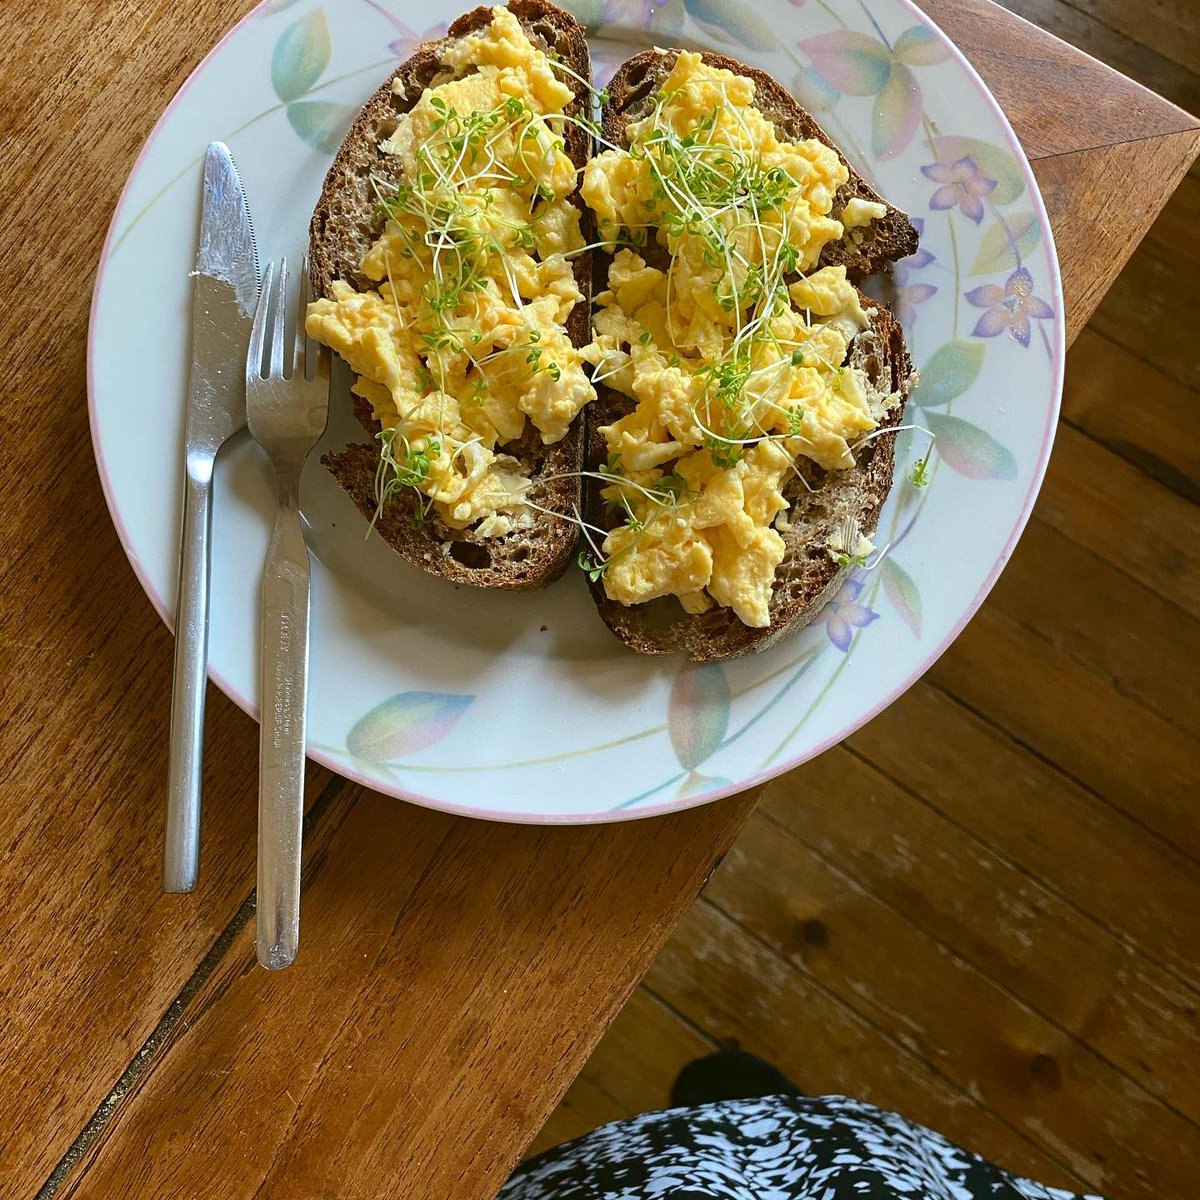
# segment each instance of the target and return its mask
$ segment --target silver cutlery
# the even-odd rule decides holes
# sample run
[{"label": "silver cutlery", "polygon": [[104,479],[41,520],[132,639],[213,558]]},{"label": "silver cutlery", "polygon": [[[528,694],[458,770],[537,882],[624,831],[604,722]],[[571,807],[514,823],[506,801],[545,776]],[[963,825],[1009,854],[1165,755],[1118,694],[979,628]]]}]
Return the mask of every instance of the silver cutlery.
[{"label": "silver cutlery", "polygon": [[262,649],[257,912],[257,957],[270,970],[288,966],[298,949],[308,653],[310,562],[300,520],[299,487],[303,463],[324,432],[328,417],[329,353],[305,337],[305,310],[310,294],[306,265],[302,273],[294,339],[287,338],[287,260],[281,260],[277,274],[268,263],[255,315],[246,366],[246,398],[249,432],[265,451],[274,470],[278,506],[264,569],[262,592]]},{"label": "silver cutlery", "polygon": [[258,288],[257,254],[248,207],[232,156],[224,143],[210,143],[204,163],[203,205],[193,289],[192,357],[185,431],[185,473],[169,754],[167,809],[163,861],[163,887],[169,893],[194,891],[198,875],[202,753],[207,659],[212,492],[215,457],[223,444],[246,425],[243,365],[246,358]]}]

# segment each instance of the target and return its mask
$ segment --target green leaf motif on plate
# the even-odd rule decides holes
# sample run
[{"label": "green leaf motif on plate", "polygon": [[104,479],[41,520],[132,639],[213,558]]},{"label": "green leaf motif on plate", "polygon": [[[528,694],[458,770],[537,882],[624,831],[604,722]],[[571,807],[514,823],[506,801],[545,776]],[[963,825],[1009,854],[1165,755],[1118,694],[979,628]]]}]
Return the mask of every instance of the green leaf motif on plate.
[{"label": "green leaf motif on plate", "polygon": [[919,381],[910,399],[914,406],[926,409],[944,406],[967,391],[979,374],[985,357],[985,346],[978,342],[955,339],[938,348],[919,372]]},{"label": "green leaf motif on plate", "polygon": [[909,68],[902,64],[894,64],[872,114],[872,149],[877,158],[885,161],[893,158],[910,143],[920,123],[924,104],[922,92]]},{"label": "green leaf motif on plate", "polygon": [[997,182],[989,198],[994,204],[1005,205],[1013,202],[1024,193],[1026,185],[1020,165],[1010,150],[974,138],[955,136],[940,136],[933,139],[938,162],[951,163],[968,156],[975,164],[984,177]]},{"label": "green leaf motif on plate", "polygon": [[924,111],[924,96],[912,68],[934,64],[946,58],[946,48],[926,26],[913,26],[902,34],[892,49],[882,42],[859,32],[843,30],[802,40],[797,45],[811,60],[813,68],[832,89],[843,95],[878,98],[872,113],[872,148],[876,159],[886,160],[894,158],[911,143]]},{"label": "green leaf motif on plate", "polygon": [[887,48],[878,41],[861,33],[845,30],[803,40],[797,44],[811,60],[814,67],[829,85],[844,95],[859,96],[873,96],[879,94],[885,86],[891,71],[892,60]]},{"label": "green leaf motif on plate", "polygon": [[989,274],[1002,270],[1012,270],[1019,266],[1021,260],[1035,249],[1041,240],[1041,224],[1033,213],[1022,212],[1008,217],[992,225],[983,236],[975,259],[970,271],[971,275]]},{"label": "green leaf motif on plate", "polygon": [[318,8],[290,25],[280,34],[272,54],[271,73],[272,84],[279,99],[286,104],[298,99],[312,88],[328,64],[331,52],[329,30],[323,10]]},{"label": "green leaf motif on plate", "polygon": [[714,791],[720,788],[732,786],[732,781],[724,777],[707,776],[695,771],[690,771],[680,784],[676,792],[676,799],[683,799],[691,796]]},{"label": "green leaf motif on plate", "polygon": [[355,723],[346,736],[346,747],[354,758],[373,763],[386,763],[423,749],[446,737],[476,697],[469,695],[415,691],[396,694],[377,705]]},{"label": "green leaf motif on plate", "polygon": [[301,139],[314,148],[328,154],[336,153],[353,119],[355,111],[347,106],[327,101],[301,101],[291,102],[287,107],[287,117],[293,129]]},{"label": "green leaf motif on plate", "polygon": [[912,66],[926,66],[935,65],[944,61],[949,57],[949,53],[943,41],[937,37],[929,27],[922,25],[915,25],[904,31],[893,44],[893,55],[899,62]]},{"label": "green leaf motif on plate", "polygon": [[821,74],[812,67],[799,68],[793,77],[792,92],[803,107],[814,113],[833,109],[841,94],[827,82]]},{"label": "green leaf motif on plate", "polygon": [[720,664],[688,665],[680,668],[673,682],[669,697],[667,721],[669,738],[680,764],[692,771],[713,754],[720,745],[728,727],[730,712],[730,690],[724,670]]},{"label": "green leaf motif on plate", "polygon": [[988,433],[975,425],[955,416],[930,412],[926,414],[926,420],[935,437],[938,456],[959,474],[976,480],[1014,480],[1017,475],[1017,463],[1011,452]]},{"label": "green leaf motif on plate", "polygon": [[884,592],[901,618],[915,636],[919,638],[921,634],[922,608],[920,594],[917,584],[912,578],[893,558],[888,557],[883,560],[881,569]]},{"label": "green leaf motif on plate", "polygon": [[689,16],[700,26],[712,35],[726,41],[762,51],[774,50],[779,46],[779,40],[774,30],[753,8],[739,0],[684,0],[684,6]]}]

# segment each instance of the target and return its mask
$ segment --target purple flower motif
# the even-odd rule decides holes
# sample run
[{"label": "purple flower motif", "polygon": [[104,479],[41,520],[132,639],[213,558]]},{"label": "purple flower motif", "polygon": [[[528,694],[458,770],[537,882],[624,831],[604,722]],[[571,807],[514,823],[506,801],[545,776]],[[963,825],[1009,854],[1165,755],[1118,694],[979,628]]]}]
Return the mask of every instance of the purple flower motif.
[{"label": "purple flower motif", "polygon": [[1047,319],[1054,317],[1053,309],[1044,301],[1033,294],[1034,281],[1028,270],[1022,266],[1011,274],[1003,287],[997,284],[984,284],[964,294],[971,306],[986,309],[973,330],[973,337],[994,337],[1007,329],[1011,337],[1024,347],[1030,346],[1031,333],[1030,318]]},{"label": "purple flower motif", "polygon": [[843,652],[848,651],[855,629],[865,627],[875,620],[879,614],[858,603],[857,599],[864,585],[864,571],[855,571],[850,574],[840,591],[824,608],[817,621],[824,623],[830,640],[835,647]]},{"label": "purple flower motif", "polygon": [[607,0],[604,6],[603,18],[606,23],[629,26],[646,29],[651,27],[656,10],[669,0]]},{"label": "purple flower motif", "polygon": [[905,328],[911,328],[918,316],[915,306],[924,303],[937,293],[938,287],[928,283],[913,283],[909,281],[909,274],[904,262],[896,263],[890,280],[880,276],[869,276],[862,284],[863,290],[871,297],[889,306]]},{"label": "purple flower motif", "polygon": [[918,316],[914,306],[923,303],[932,297],[938,290],[936,286],[926,283],[906,284],[896,287],[894,294],[894,310],[898,320],[906,328],[911,328]]},{"label": "purple flower motif", "polygon": [[997,181],[983,176],[973,160],[967,155],[950,164],[938,163],[922,166],[921,171],[928,178],[941,185],[933,194],[930,200],[930,208],[936,210],[946,210],[959,207],[964,214],[978,225],[984,216],[983,198],[990,194],[997,185]]},{"label": "purple flower motif", "polygon": [[[936,256],[919,244],[918,249],[912,254],[903,259],[898,260],[898,264],[911,269],[918,270],[924,268],[936,260]],[[918,239],[922,238],[924,233],[924,218],[918,217],[912,217],[911,222],[918,232]]]},{"label": "purple flower motif", "polygon": [[398,32],[398,36],[388,44],[388,50],[398,58],[409,58],[417,47],[424,43],[445,37],[446,25],[444,21],[419,32],[414,30],[394,17],[388,17]]}]

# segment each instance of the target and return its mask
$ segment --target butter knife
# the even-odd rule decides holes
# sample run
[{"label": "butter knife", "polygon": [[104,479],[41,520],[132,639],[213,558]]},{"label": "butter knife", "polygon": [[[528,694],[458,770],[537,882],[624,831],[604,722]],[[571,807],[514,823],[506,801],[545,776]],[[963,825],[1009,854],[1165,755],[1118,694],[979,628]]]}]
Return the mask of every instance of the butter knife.
[{"label": "butter knife", "polygon": [[223,443],[246,426],[244,371],[259,283],[257,252],[247,203],[232,156],[224,143],[211,142],[204,161],[202,216],[193,285],[192,354],[185,433],[185,468],[170,740],[167,808],[162,883],[167,892],[194,891],[198,877],[202,747],[207,665],[212,489],[215,459]]}]

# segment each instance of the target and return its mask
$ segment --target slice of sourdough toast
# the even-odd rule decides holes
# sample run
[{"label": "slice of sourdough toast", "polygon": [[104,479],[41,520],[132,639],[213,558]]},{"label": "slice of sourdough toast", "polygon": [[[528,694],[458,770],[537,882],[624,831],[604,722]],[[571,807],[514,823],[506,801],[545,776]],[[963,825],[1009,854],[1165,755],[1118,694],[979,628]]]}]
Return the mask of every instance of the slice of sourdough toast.
[{"label": "slice of sourdough toast", "polygon": [[[882,198],[847,161],[839,147],[783,87],[766,72],[720,54],[705,51],[701,56],[704,64],[748,78],[755,84],[755,106],[773,123],[782,139],[793,141],[816,138],[835,151],[849,170],[849,179],[835,194],[831,215],[839,220],[849,200],[855,198],[884,204],[888,213],[864,228],[848,230],[845,237],[824,247],[819,266],[844,265],[852,280],[885,269],[888,264],[917,251],[918,233],[906,214]],[[655,96],[672,70],[680,51],[654,48],[635,55],[620,66],[609,84],[609,99],[602,118],[603,137],[617,146],[626,145],[626,126],[645,117],[653,107]]]},{"label": "slice of sourdough toast", "polygon": [[[540,588],[560,576],[572,558],[579,536],[573,513],[580,500],[579,479],[584,434],[582,417],[577,417],[566,437],[547,447],[529,422],[519,440],[496,448],[516,459],[532,480],[529,501],[562,517],[538,514],[533,522],[499,536],[483,537],[469,529],[451,529],[434,520],[418,526],[414,521],[421,498],[409,487],[392,496],[374,524],[379,533],[407,561],[454,583],[519,590]],[[330,297],[333,281],[344,280],[360,291],[378,286],[361,274],[360,263],[385,226],[372,180],[386,192],[402,183],[397,159],[381,152],[380,146],[395,130],[400,117],[415,105],[425,88],[438,86],[454,76],[442,63],[442,54],[454,41],[489,26],[491,9],[481,6],[455,20],[445,39],[423,45],[376,90],[354,122],[330,168],[310,225],[310,274],[317,295]],[[545,0],[511,0],[508,6],[536,47],[557,55],[569,70],[587,81],[592,77],[585,32],[573,16]],[[324,454],[322,461],[368,520],[376,519],[376,473],[380,458],[378,441]],[[567,333],[578,347],[590,341],[591,253],[582,253],[573,262],[575,280],[584,297],[567,318]],[[582,169],[592,151],[590,136],[574,123],[563,130],[568,157]],[[368,403],[355,396],[354,412],[369,434],[380,432]],[[589,116],[590,97],[581,85],[566,112],[572,116]],[[585,242],[592,241],[590,215],[575,195]]]},{"label": "slice of sourdough toast", "polygon": [[[893,479],[895,438],[883,433],[859,448],[854,469],[831,473],[802,457],[796,464],[805,481],[793,476],[784,494],[789,503],[784,530],[785,556],[776,573],[768,627],[747,627],[730,608],[715,607],[699,615],[688,615],[674,596],[631,606],[609,599],[599,578],[590,587],[602,619],[621,640],[638,652],[652,654],[684,653],[695,662],[719,661],[762,650],[810,622],[843,585],[851,571],[830,554],[831,537],[850,526],[871,538]],[[886,205],[886,215],[823,250],[818,266],[844,265],[853,279],[888,268],[890,263],[916,251],[919,235],[906,214],[881,198],[847,163],[851,177],[835,196],[832,215],[838,216],[852,196]],[[850,344],[846,362],[864,371],[872,401],[895,397],[879,424],[884,431],[900,425],[914,373],[900,325],[886,307],[863,297],[872,321]],[[626,126],[648,114],[680,51],[655,49],[640,53],[623,64],[613,77],[602,122],[604,138],[613,145],[627,145]],[[756,86],[755,104],[787,141],[816,137],[845,159],[838,148],[794,99],[768,74],[722,55],[704,52],[704,63],[752,79]],[[596,400],[587,409],[586,465],[595,472],[607,461],[608,447],[599,429],[634,411],[634,401],[601,383]],[[615,519],[600,497],[601,484],[589,483],[585,490],[587,519],[594,527],[613,528]],[[597,277],[602,287],[608,256],[599,255]],[[652,244],[646,259],[664,267]]]},{"label": "slice of sourdough toast", "polygon": [[[865,537],[873,536],[893,478],[895,438],[884,433],[871,439],[857,451],[855,469],[831,473],[802,458],[796,463],[806,482],[793,476],[784,494],[789,503],[783,535],[786,555],[776,571],[768,627],[753,628],[744,624],[730,608],[715,607],[699,615],[687,615],[674,596],[630,607],[608,598],[599,579],[590,586],[601,618],[620,639],[640,653],[665,654],[681,651],[696,662],[719,661],[762,650],[811,621],[844,584],[851,568],[839,565],[829,551],[830,539],[851,520]],[[875,401],[893,394],[899,398],[879,422],[883,431],[900,425],[913,371],[900,326],[886,307],[875,305],[869,326],[851,342],[846,364],[862,369],[868,381],[868,395]],[[602,387],[590,408],[587,461],[597,466],[606,462],[608,448],[599,428],[631,412],[634,402],[614,390]],[[596,488],[589,487],[586,512],[590,524],[610,529],[614,523]]]}]

